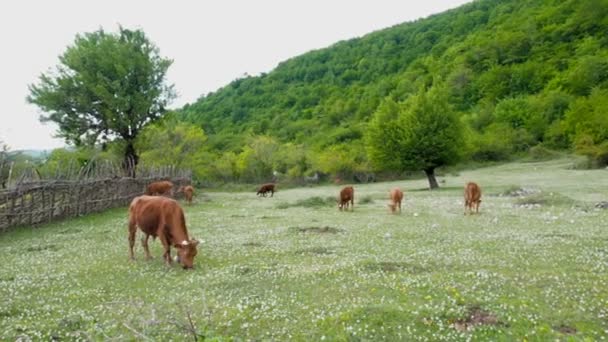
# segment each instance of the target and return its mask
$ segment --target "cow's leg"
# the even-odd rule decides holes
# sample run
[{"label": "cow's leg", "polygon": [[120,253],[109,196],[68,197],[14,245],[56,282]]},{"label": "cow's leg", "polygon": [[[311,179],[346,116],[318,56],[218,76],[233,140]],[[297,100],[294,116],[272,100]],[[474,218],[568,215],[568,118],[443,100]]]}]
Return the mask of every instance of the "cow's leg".
[{"label": "cow's leg", "polygon": [[479,209],[480,201],[477,201],[476,204],[476,213],[478,214],[479,213]]},{"label": "cow's leg", "polygon": [[273,197],[274,191],[275,190],[271,190],[271,196],[269,197]]},{"label": "cow's leg", "polygon": [[401,201],[399,201],[398,204],[399,209],[399,213],[401,213]]},{"label": "cow's leg", "polygon": [[351,199],[351,211],[354,211],[354,199],[355,198]]},{"label": "cow's leg", "polygon": [[152,258],[152,257],[149,250],[148,241],[150,235],[146,234],[146,236],[142,238],[142,245],[144,249],[146,255],[146,259],[148,260]]},{"label": "cow's leg", "polygon": [[163,258],[164,259],[167,266],[170,266],[171,264],[170,250],[170,246],[169,242],[164,234],[159,234],[159,239],[160,239],[164,249]]},{"label": "cow's leg", "polygon": [[134,255],[133,249],[135,241],[135,238],[137,227],[134,219],[130,218],[129,220],[128,229],[129,250],[129,256],[131,260],[135,260]]}]

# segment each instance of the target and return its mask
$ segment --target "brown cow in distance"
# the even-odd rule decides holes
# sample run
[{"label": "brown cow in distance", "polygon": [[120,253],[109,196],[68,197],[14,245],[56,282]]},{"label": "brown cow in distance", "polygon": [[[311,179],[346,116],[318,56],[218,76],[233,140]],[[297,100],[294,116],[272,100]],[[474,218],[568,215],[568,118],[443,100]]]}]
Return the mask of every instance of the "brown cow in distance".
[{"label": "brown cow in distance", "polygon": [[169,196],[173,197],[173,183],[169,181],[155,181],[157,182],[150,183],[147,187],[145,194],[150,196],[159,195]]},{"label": "brown cow in distance", "polygon": [[177,192],[178,193],[183,193],[186,200],[191,205],[194,192],[194,188],[192,186],[188,185],[186,186],[180,186]]},{"label": "brown cow in distance", "polygon": [[343,188],[340,192],[339,197],[338,207],[341,212],[343,209],[348,210],[349,205],[349,201],[352,207],[351,206],[351,211],[354,211],[354,189],[352,186],[348,186]]},{"label": "brown cow in distance", "polygon": [[479,207],[481,200],[480,201],[481,195],[481,189],[476,183],[472,182],[468,182],[465,186],[464,193],[464,208],[465,206],[464,213],[466,216],[467,212],[467,208],[470,214],[472,214],[473,207],[474,205],[476,213],[479,213]]},{"label": "brown cow in distance", "polygon": [[150,252],[148,246],[148,240],[150,236],[159,238],[164,248],[163,258],[168,266],[172,263],[170,252],[171,245],[176,248],[179,261],[182,265],[184,269],[192,268],[194,258],[197,254],[197,246],[199,243],[197,240],[189,238],[183,211],[178,202],[172,199],[161,196],[151,196],[143,195],[133,199],[130,205],[129,210],[128,234],[130,259],[134,261],[134,254],[133,250],[136,232],[138,227],[145,234],[145,238],[142,239],[142,243],[147,259],[151,258]]},{"label": "brown cow in distance", "polygon": [[269,192],[271,192],[271,196],[272,198],[275,191],[275,184],[273,183],[267,183],[262,185],[261,185],[256,194],[257,195],[259,196],[260,194],[264,197],[266,197],[266,193]]},{"label": "brown cow in distance", "polygon": [[403,192],[398,188],[394,188],[390,191],[389,196],[391,201],[392,202],[388,205],[392,213],[395,213],[397,206],[399,210],[399,213],[401,213],[401,204],[403,197]]}]

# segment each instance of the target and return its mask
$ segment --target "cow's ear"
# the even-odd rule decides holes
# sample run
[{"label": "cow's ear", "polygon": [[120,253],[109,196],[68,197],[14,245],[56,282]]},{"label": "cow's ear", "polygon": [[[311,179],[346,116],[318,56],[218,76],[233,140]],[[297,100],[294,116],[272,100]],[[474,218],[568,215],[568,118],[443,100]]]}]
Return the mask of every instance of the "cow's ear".
[{"label": "cow's ear", "polygon": [[191,239],[190,243],[195,246],[196,246],[200,243],[199,241],[195,239]]}]

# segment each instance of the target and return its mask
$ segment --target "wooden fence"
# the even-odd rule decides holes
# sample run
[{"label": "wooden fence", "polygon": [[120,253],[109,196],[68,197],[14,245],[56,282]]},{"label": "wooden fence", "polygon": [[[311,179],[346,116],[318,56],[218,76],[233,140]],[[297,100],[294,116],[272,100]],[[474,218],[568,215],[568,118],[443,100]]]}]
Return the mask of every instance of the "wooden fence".
[{"label": "wooden fence", "polygon": [[8,188],[0,190],[0,232],[4,232],[12,227],[24,225],[32,225],[49,222],[58,219],[79,216],[116,207],[127,207],[133,198],[144,193],[146,187],[149,183],[162,179],[170,179],[175,185],[174,192],[181,185],[191,184],[191,173],[187,171],[179,171],[169,167],[167,168],[147,169],[139,168],[139,178],[123,177],[109,172],[104,174],[100,173],[79,172],[76,177],[64,177],[53,180],[39,180],[25,176],[21,182],[11,184]]}]

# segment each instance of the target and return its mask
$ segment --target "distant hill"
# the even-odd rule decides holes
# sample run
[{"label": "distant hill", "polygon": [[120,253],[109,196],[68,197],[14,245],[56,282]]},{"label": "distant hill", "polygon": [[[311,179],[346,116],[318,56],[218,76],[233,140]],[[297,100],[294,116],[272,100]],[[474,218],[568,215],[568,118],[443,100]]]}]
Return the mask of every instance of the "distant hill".
[{"label": "distant hill", "polygon": [[[566,114],[579,99],[590,97],[593,91],[606,91],[608,84],[608,0],[565,0],[479,0],[437,15],[374,32],[360,38],[339,42],[327,48],[316,50],[285,61],[267,74],[239,79],[212,93],[203,96],[178,111],[180,119],[203,127],[213,148],[219,151],[239,151],[246,137],[252,135],[269,135],[283,142],[295,142],[317,150],[336,145],[359,143],[364,135],[367,122],[382,102],[388,99],[402,101],[423,87],[441,83],[449,93],[451,104],[457,109],[469,129],[472,146],[494,146],[483,150],[473,147],[472,154],[481,159],[496,159],[507,153],[528,148],[538,144],[556,148],[568,148],[574,143]],[[509,145],[509,151],[500,151],[500,143]]]},{"label": "distant hill", "polygon": [[42,150],[34,149],[27,149],[25,150],[19,150],[11,151],[10,150],[9,155],[22,155],[28,157],[32,159],[42,159],[48,157],[53,150],[54,149],[40,149]]}]

